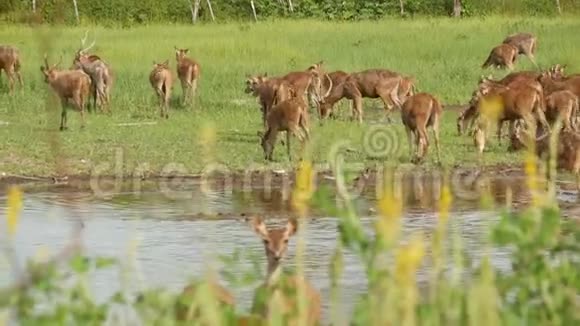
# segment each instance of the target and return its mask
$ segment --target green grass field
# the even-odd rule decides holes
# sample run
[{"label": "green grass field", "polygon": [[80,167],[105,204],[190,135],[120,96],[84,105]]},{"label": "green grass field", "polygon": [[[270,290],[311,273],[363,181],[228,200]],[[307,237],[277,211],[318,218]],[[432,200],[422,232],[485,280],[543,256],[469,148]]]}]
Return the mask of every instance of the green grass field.
[{"label": "green grass field", "polygon": [[[236,24],[189,26],[152,26],[123,29],[89,28],[97,36],[97,45],[93,50],[109,62],[115,74],[115,82],[112,93],[112,116],[93,114],[87,115],[87,129],[80,130],[80,115],[69,112],[69,131],[57,132],[60,108],[47,104],[49,91],[39,70],[44,52],[49,53],[50,61],[55,63],[62,55],[64,68],[69,66],[86,28],[34,28],[22,26],[1,26],[0,43],[17,45],[22,51],[25,90],[10,98],[4,74],[0,85],[0,173],[33,176],[88,174],[93,167],[105,162],[115,164],[115,153],[121,148],[124,173],[130,174],[137,168],[158,174],[170,163],[182,163],[186,173],[199,173],[208,162],[220,162],[233,169],[266,164],[256,132],[262,128],[257,100],[243,92],[245,75],[266,72],[271,76],[302,69],[322,59],[327,70],[357,71],[369,68],[385,68],[415,76],[419,90],[435,94],[446,104],[466,103],[480,75],[490,72],[479,69],[491,49],[509,33],[523,31],[535,32],[539,39],[537,59],[542,68],[557,62],[568,64],[570,72],[580,72],[580,21],[575,18],[550,19],[488,18],[455,20],[449,19],[390,20],[371,22],[341,23],[306,21],[284,21],[253,24]],[[157,103],[147,78],[153,62],[169,59],[175,70],[174,46],[189,47],[191,56],[200,62],[202,70],[197,103],[189,109],[178,105],[181,91],[178,82],[174,89],[169,121],[158,118]],[[365,124],[361,126],[349,121],[348,104],[340,103],[340,119],[320,125],[312,113],[312,159],[318,163],[325,162],[332,147],[339,141],[348,140],[352,151],[345,155],[348,161],[368,164],[376,160],[364,144],[364,135],[373,120],[375,124],[382,111],[379,100],[365,100]],[[455,125],[457,110],[445,112],[442,133],[443,165],[478,165],[470,137],[457,137]],[[398,162],[409,162],[406,141],[398,112],[389,139],[393,149],[386,159]],[[485,164],[519,163],[519,154],[510,154],[493,140],[485,157]],[[277,165],[286,166],[288,162],[284,148],[278,143],[274,155]],[[516,69],[533,69],[532,63],[520,56]],[[434,163],[434,147],[431,146],[427,166]],[[498,78],[506,72],[493,72]],[[294,140],[293,146],[297,151],[298,143]]]}]

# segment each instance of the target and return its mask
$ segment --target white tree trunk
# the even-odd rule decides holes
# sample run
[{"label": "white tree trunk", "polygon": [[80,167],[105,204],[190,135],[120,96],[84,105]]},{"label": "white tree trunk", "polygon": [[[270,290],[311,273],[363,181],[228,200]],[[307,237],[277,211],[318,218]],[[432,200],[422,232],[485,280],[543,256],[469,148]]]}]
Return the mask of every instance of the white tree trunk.
[{"label": "white tree trunk", "polygon": [[35,13],[36,11],[36,0],[32,0],[32,12]]},{"label": "white tree trunk", "polygon": [[200,4],[201,0],[194,0],[194,3],[192,11],[192,23],[195,24],[197,20],[199,11]]},{"label": "white tree trunk", "polygon": [[288,0],[288,1],[290,12],[293,12],[294,10],[292,0]]},{"label": "white tree trunk", "polygon": [[208,9],[209,9],[212,20],[213,21],[215,21],[215,18],[211,3],[211,1],[209,0],[207,0]]},{"label": "white tree trunk", "polygon": [[249,1],[251,2],[251,6],[255,22],[256,20],[257,22],[257,14],[256,12],[254,0]]},{"label": "white tree trunk", "polygon": [[404,4],[403,0],[399,0],[400,6],[400,13],[402,17],[404,14]]},{"label": "white tree trunk", "polygon": [[556,0],[556,4],[558,12],[561,16],[562,13],[561,4],[560,5],[560,0]]},{"label": "white tree trunk", "polygon": [[78,7],[77,0],[73,0],[74,9],[76,18],[77,25],[78,24],[80,23]]}]

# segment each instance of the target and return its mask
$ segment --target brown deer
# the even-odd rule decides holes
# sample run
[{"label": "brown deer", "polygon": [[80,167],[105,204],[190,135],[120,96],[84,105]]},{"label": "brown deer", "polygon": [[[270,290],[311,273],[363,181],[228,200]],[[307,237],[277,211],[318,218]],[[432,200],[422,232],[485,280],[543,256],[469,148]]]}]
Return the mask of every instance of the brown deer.
[{"label": "brown deer", "polygon": [[481,67],[483,69],[487,68],[491,66],[500,69],[507,68],[512,71],[517,57],[518,51],[517,47],[510,44],[500,44],[492,49],[489,55],[484,63]]},{"label": "brown deer", "polygon": [[173,82],[173,78],[170,70],[169,69],[169,60],[167,60],[160,64],[153,61],[153,69],[149,76],[149,80],[158,97],[160,105],[160,116],[168,119],[168,112],[169,102],[171,95],[172,86]]},{"label": "brown deer", "polygon": [[281,262],[285,256],[288,246],[289,239],[297,232],[298,224],[295,219],[288,220],[286,226],[282,228],[268,229],[262,218],[258,217],[253,217],[249,221],[254,231],[261,239],[263,243],[267,260],[267,272],[266,281],[261,286],[257,288],[251,311],[266,318],[271,314],[272,305],[277,302],[281,304],[280,309],[288,325],[296,325],[297,319],[296,313],[298,309],[297,287],[302,287],[306,304],[306,325],[316,325],[320,323],[321,315],[321,298],[318,292],[306,279],[293,275],[285,275],[282,271]]},{"label": "brown deer", "polygon": [[62,61],[51,66],[48,63],[47,55],[44,56],[45,65],[40,67],[40,69],[44,76],[45,80],[59,97],[61,101],[62,109],[60,125],[60,131],[67,129],[67,104],[71,100],[75,108],[81,115],[81,128],[85,127],[84,109],[87,102],[91,85],[91,80],[89,76],[81,70],[58,70],[57,68]]},{"label": "brown deer", "polygon": [[23,82],[22,77],[20,73],[21,66],[20,53],[17,47],[6,45],[0,45],[0,76],[3,69],[5,71],[8,79],[9,87],[9,93],[13,94],[14,86],[14,78],[17,77],[21,90],[23,87]]},{"label": "brown deer", "polygon": [[92,88],[91,91],[93,99],[93,108],[97,108],[102,112],[104,106],[109,113],[111,113],[109,105],[110,99],[110,91],[112,87],[113,79],[109,65],[97,55],[92,55],[87,52],[95,45],[96,40],[93,40],[92,44],[87,47],[85,47],[86,40],[88,35],[88,30],[84,38],[81,39],[81,46],[75,54],[73,62],[73,68],[80,69],[90,76]]},{"label": "brown deer", "polygon": [[546,117],[549,123],[553,125],[560,116],[562,119],[562,126],[566,132],[567,131],[578,130],[576,118],[579,111],[579,99],[575,94],[568,90],[562,90],[553,92],[546,97]]},{"label": "brown deer", "polygon": [[334,105],[344,97],[344,89],[343,91],[344,84],[349,75],[349,74],[343,71],[335,71],[328,74],[330,81],[326,86],[323,82],[323,87],[326,91],[327,94],[324,98],[319,104],[319,115],[322,119],[326,119],[331,115],[333,111]]},{"label": "brown deer", "polygon": [[537,66],[534,57],[536,51],[537,45],[537,38],[533,34],[529,33],[516,33],[507,36],[503,41],[503,44],[509,44],[516,47],[518,51],[518,54],[523,54],[527,56],[533,64]]},{"label": "brown deer", "polygon": [[390,121],[389,114],[395,106],[399,108],[401,104],[399,97],[399,87],[403,78],[399,73],[384,69],[370,69],[359,72],[350,74],[344,84],[343,89],[344,97],[352,100],[353,112],[353,118],[358,119],[359,123],[362,123],[362,98],[381,98],[384,104],[385,114],[385,118]]},{"label": "brown deer", "polygon": [[202,286],[206,286],[211,295],[219,310],[234,309],[235,304],[235,300],[232,294],[225,287],[214,281],[207,281],[193,281],[184,288],[177,298],[174,308],[176,319],[179,321],[199,321],[203,312],[199,305],[200,295],[204,295],[208,292],[197,292],[201,290]]},{"label": "brown deer", "polygon": [[[332,81],[328,75],[324,71],[322,67],[324,62],[322,61],[311,65],[304,71],[291,72],[279,78],[284,81],[288,82],[295,91],[297,96],[305,97],[309,104],[314,104],[314,108],[318,106],[318,103],[323,102],[332,88]],[[324,81],[327,81],[329,85],[326,93],[323,93],[322,86]]]},{"label": "brown deer", "polygon": [[290,84],[284,80],[274,79],[268,79],[266,74],[262,75],[254,76],[247,76],[245,93],[250,93],[258,98],[262,115],[262,119],[265,129],[267,126],[267,122],[266,118],[272,107],[277,104],[297,95],[296,93]]},{"label": "brown deer", "polygon": [[197,87],[201,72],[199,63],[192,59],[187,56],[189,49],[185,48],[181,49],[174,46],[176,55],[177,69],[178,77],[181,83],[182,88],[183,96],[182,104],[185,105],[194,98],[196,93]]},{"label": "brown deer", "polygon": [[443,112],[441,104],[437,98],[427,93],[419,93],[410,96],[401,108],[401,118],[406,130],[409,147],[409,155],[413,158],[413,144],[415,139],[416,147],[416,156],[411,160],[416,163],[421,162],[427,152],[429,144],[429,138],[427,134],[427,128],[431,127],[433,132],[437,154],[437,161],[441,162],[440,154],[439,131],[440,120]]},{"label": "brown deer", "polygon": [[309,125],[308,108],[302,97],[296,96],[277,104],[268,112],[266,124],[266,131],[261,138],[261,144],[266,160],[272,161],[272,156],[277,137],[279,131],[286,131],[286,139],[287,153],[290,160],[292,160],[290,144],[290,136],[291,134],[298,138],[301,143],[303,143],[310,138]]},{"label": "brown deer", "polygon": [[504,121],[511,121],[510,128],[512,134],[516,123],[519,119],[523,119],[529,128],[532,121],[539,122],[548,132],[550,128],[545,116],[545,103],[543,100],[543,94],[536,87],[528,85],[524,83],[519,84],[514,84],[509,87],[500,87],[477,90],[471,101],[469,110],[475,110],[479,116],[481,99],[487,99],[496,98],[500,100],[502,107],[497,116],[498,130],[497,138],[501,142],[501,126]]}]

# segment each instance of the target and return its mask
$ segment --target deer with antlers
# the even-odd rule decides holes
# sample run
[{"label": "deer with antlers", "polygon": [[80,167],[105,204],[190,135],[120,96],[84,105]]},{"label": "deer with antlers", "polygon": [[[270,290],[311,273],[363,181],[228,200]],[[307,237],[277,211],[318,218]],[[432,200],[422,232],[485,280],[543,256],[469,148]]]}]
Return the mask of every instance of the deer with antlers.
[{"label": "deer with antlers", "polygon": [[170,70],[169,69],[169,60],[164,61],[166,62],[160,63],[153,62],[153,68],[149,76],[149,80],[151,85],[155,91],[157,96],[159,100],[160,112],[161,117],[168,118],[168,112],[169,102],[171,95],[171,91],[173,82],[173,78]]},{"label": "deer with antlers", "polygon": [[110,99],[110,91],[112,87],[112,76],[109,65],[102,59],[98,56],[89,54],[88,52],[96,43],[95,39],[87,48],[85,45],[88,35],[88,30],[81,40],[81,46],[75,54],[75,57],[73,61],[73,66],[78,69],[82,69],[85,73],[89,75],[91,79],[92,85],[93,108],[99,107],[102,112],[104,106],[109,113],[111,113],[109,105]]},{"label": "deer with antlers", "polygon": [[67,104],[72,101],[74,108],[80,112],[81,118],[81,128],[85,127],[84,109],[88,99],[91,85],[91,80],[89,75],[80,70],[60,70],[57,68],[62,61],[62,57],[58,64],[49,65],[46,54],[44,60],[44,66],[39,67],[45,78],[45,82],[47,82],[60,99],[62,107],[60,126],[60,131],[67,129]]},{"label": "deer with antlers", "polygon": [[[319,293],[305,278],[294,275],[287,275],[282,272],[281,262],[286,255],[289,239],[298,231],[298,222],[294,219],[289,219],[283,228],[268,229],[261,217],[252,217],[251,219],[247,219],[257,236],[262,240],[267,260],[267,275],[265,281],[256,291],[252,306],[251,312],[267,318],[276,310],[280,312],[288,325],[296,325],[297,319],[299,293],[303,293],[306,301],[305,321],[307,325],[316,325],[320,323],[321,315],[321,298]],[[299,287],[304,291],[297,291]]]},{"label": "deer with antlers", "polygon": [[189,49],[185,48],[181,49],[174,46],[176,55],[177,69],[178,77],[181,83],[183,93],[183,97],[182,104],[185,105],[195,97],[196,92],[199,78],[200,78],[200,67],[199,63],[192,59],[187,56]]},{"label": "deer with antlers", "polygon": [[7,45],[0,45],[0,75],[3,69],[7,75],[9,86],[9,92],[12,93],[14,89],[14,78],[17,77],[21,90],[23,87],[23,82],[22,77],[20,73],[21,66],[20,53],[17,47]]}]

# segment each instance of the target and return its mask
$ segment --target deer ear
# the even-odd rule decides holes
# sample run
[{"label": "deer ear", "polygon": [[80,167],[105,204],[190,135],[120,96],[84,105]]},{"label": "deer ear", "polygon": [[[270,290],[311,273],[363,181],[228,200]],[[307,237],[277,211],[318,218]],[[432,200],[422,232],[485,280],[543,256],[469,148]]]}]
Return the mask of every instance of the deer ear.
[{"label": "deer ear", "polygon": [[168,66],[169,64],[169,60],[165,60],[163,63],[164,66]]},{"label": "deer ear", "polygon": [[252,227],[255,233],[261,237],[261,238],[266,239],[268,238],[268,232],[265,224],[262,218],[258,216],[253,216],[255,217],[250,218],[250,224]]},{"label": "deer ear", "polygon": [[298,221],[294,218],[292,218],[288,220],[286,227],[286,233],[288,237],[292,236],[297,232],[298,226]]}]

